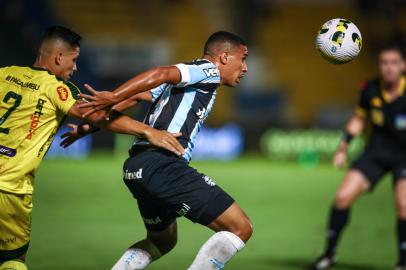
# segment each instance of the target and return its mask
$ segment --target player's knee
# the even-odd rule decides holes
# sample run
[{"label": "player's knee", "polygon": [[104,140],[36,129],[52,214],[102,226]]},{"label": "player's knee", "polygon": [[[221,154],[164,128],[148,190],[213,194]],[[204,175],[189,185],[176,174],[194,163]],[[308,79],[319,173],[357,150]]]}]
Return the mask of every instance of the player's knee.
[{"label": "player's knee", "polygon": [[242,241],[247,242],[251,237],[253,233],[253,227],[251,222],[246,218],[236,226],[231,228],[230,231],[231,232],[238,236]]},{"label": "player's knee", "polygon": [[339,209],[346,209],[350,207],[354,198],[352,197],[350,193],[342,191],[338,191],[335,198],[334,206]]},{"label": "player's knee", "polygon": [[177,242],[177,236],[175,235],[171,235],[170,237],[166,237],[160,238],[152,237],[154,238],[149,237],[150,239],[158,249],[161,253],[161,255],[163,255],[167,253],[173,249],[176,246]]}]

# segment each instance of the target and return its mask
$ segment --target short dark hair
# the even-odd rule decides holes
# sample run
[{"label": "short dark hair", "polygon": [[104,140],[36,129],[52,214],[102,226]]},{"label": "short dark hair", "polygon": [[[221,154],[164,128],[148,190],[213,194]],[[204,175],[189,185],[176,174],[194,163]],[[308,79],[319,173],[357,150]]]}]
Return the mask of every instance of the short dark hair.
[{"label": "short dark hair", "polygon": [[405,52],[401,45],[398,43],[391,42],[383,45],[379,48],[379,54],[386,51],[395,51],[399,52],[402,58],[405,58]]},{"label": "short dark hair", "polygon": [[42,35],[41,39],[41,43],[42,43],[47,40],[54,39],[59,39],[71,46],[72,48],[76,47],[80,47],[80,43],[82,39],[82,37],[78,34],[71,30],[65,27],[61,26],[52,26],[48,28],[45,31]]},{"label": "short dark hair", "polygon": [[242,45],[246,46],[246,43],[242,38],[235,34],[225,31],[219,31],[214,33],[209,37],[204,46],[204,55],[208,55],[212,53],[212,46],[219,43],[225,43],[227,42],[234,46],[238,46]]}]

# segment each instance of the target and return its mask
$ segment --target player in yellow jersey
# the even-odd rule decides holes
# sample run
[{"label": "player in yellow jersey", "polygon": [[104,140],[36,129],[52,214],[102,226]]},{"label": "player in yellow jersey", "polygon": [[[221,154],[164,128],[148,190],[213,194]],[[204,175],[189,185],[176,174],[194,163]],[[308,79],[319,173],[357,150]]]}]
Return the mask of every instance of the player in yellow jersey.
[{"label": "player in yellow jersey", "polygon": [[[76,69],[76,61],[79,56],[81,36],[68,29],[57,25],[47,29],[42,38],[36,61],[33,67],[12,66],[0,68],[0,270],[17,270],[28,269],[24,263],[30,239],[30,215],[32,208],[32,198],[36,171],[66,115],[80,117],[89,109],[80,109],[74,104],[86,101],[78,99],[79,89],[68,81]],[[123,115],[118,115],[105,121],[105,112],[87,118],[97,125],[112,131],[145,137],[153,144],[171,151],[179,155],[183,154],[183,149],[175,137],[180,135],[157,130]],[[82,133],[89,132],[96,127],[92,125],[81,125]]]}]

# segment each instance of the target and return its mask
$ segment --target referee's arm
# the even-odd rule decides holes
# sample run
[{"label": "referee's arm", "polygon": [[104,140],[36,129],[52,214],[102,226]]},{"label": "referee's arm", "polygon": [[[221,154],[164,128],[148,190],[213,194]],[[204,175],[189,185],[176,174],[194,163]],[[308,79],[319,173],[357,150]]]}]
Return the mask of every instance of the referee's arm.
[{"label": "referee's arm", "polygon": [[348,148],[350,143],[353,138],[359,135],[363,132],[365,125],[365,116],[356,112],[349,120],[346,125],[342,138],[336,151],[333,159],[333,163],[338,169],[344,166],[347,160],[347,154]]}]

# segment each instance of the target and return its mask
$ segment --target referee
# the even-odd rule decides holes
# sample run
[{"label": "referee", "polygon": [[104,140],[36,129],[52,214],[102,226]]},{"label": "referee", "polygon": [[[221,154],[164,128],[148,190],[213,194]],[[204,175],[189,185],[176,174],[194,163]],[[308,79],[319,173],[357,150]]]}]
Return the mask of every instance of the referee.
[{"label": "referee", "polygon": [[311,268],[316,270],[327,269],[336,263],[337,246],[341,235],[349,221],[351,207],[357,198],[368,191],[372,191],[386,173],[391,172],[394,185],[394,193],[397,211],[397,224],[396,228],[398,240],[397,246],[399,258],[395,270],[406,270],[406,128],[406,96],[405,92],[406,82],[404,75],[405,67],[404,54],[400,47],[391,44],[381,49],[379,53],[379,67],[380,77],[370,80],[361,88],[359,102],[355,112],[346,125],[345,132],[334,157],[333,162],[336,167],[343,167],[347,160],[347,149],[353,137],[361,134],[367,125],[373,127],[367,144],[362,154],[353,163],[337,191],[330,213],[325,250],[321,256],[315,261]]}]

